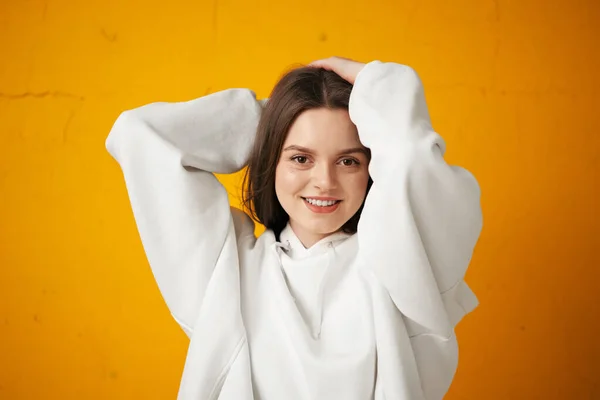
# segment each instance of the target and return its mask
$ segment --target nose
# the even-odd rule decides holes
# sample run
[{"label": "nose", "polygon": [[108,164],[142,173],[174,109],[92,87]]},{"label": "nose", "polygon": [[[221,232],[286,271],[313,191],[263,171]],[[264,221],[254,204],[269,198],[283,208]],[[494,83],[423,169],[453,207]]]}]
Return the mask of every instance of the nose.
[{"label": "nose", "polygon": [[322,163],[313,168],[313,178],[314,186],[319,189],[323,191],[334,190],[337,186],[337,177],[335,167],[324,163]]}]

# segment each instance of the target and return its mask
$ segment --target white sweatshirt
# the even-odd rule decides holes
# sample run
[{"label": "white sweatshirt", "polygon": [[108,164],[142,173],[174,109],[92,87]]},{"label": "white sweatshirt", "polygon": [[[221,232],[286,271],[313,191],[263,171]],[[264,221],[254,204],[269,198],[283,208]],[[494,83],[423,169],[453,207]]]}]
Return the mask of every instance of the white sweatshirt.
[{"label": "white sweatshirt", "polygon": [[150,264],[162,294],[173,315],[191,339],[179,392],[179,399],[270,400],[372,399],[378,400],[441,399],[448,390],[458,365],[458,349],[453,327],[477,305],[477,300],[463,279],[482,227],[479,183],[463,168],[448,165],[444,159],[445,141],[432,129],[420,79],[410,66],[372,61],[359,73],[351,93],[349,111],[363,144],[372,150],[369,170],[373,182],[355,235],[335,234],[305,250],[288,226],[278,242],[270,229],[255,239],[253,222],[242,212],[229,206],[227,193],[212,173],[230,173],[240,170],[246,163],[263,105],[250,89],[229,89],[183,103],[154,103],[120,114],[105,144],[122,168],[136,222]]}]

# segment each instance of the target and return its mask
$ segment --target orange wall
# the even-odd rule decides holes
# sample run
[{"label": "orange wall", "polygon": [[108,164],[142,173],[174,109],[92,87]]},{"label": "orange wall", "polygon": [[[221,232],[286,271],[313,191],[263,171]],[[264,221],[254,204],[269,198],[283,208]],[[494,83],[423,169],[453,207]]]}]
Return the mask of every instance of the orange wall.
[{"label": "orange wall", "polygon": [[[104,150],[104,140],[119,111],[150,102],[183,100],[230,87],[251,87],[264,98],[280,74],[290,65],[332,55],[408,63],[422,74],[435,128],[448,140],[448,161],[459,163],[473,171],[482,185],[485,226],[467,278],[482,303],[458,328],[461,351],[460,367],[448,399],[600,399],[599,291],[600,273],[598,210],[600,53],[592,41],[599,38],[600,3],[594,0],[548,1],[536,0],[374,1],[312,1],[104,0],[100,2],[57,0],[0,1],[0,399],[175,399],[188,341],[171,319],[146,264],[118,166]],[[237,179],[228,179],[231,190]]]}]

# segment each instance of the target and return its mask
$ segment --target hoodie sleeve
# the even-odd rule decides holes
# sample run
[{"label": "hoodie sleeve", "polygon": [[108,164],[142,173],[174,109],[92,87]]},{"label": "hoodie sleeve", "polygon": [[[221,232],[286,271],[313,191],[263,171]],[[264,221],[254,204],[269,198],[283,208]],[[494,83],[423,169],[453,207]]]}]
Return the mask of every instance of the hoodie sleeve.
[{"label": "hoodie sleeve", "polygon": [[374,61],[365,66],[358,75],[351,94],[349,109],[350,117],[357,127],[362,143],[371,150],[372,157],[369,168],[373,184],[367,197],[358,228],[359,251],[404,317],[421,376],[423,389],[427,399],[442,398],[450,383],[456,369],[457,351],[454,328],[461,318],[477,306],[477,298],[463,280],[482,227],[479,186],[473,175],[464,168],[448,165],[444,159],[445,141],[432,128],[420,79],[412,68],[399,64]]},{"label": "hoodie sleeve", "polygon": [[232,173],[239,170],[245,165],[251,147],[262,108],[254,93],[248,89],[229,89],[186,102],[174,103],[154,103],[121,113],[105,141],[107,149],[122,169],[133,213],[145,252],[160,290],[173,316],[189,336],[204,295],[225,243],[236,236],[231,227],[235,225],[238,234],[253,234],[253,222],[240,211],[229,207],[227,192],[212,173]]}]

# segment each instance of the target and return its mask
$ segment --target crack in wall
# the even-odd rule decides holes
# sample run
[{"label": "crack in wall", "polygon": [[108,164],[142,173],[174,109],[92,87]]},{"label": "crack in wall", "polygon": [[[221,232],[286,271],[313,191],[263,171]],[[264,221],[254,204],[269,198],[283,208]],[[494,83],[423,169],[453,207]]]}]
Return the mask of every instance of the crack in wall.
[{"label": "crack in wall", "polygon": [[107,40],[108,42],[113,43],[117,41],[118,37],[118,33],[113,33],[111,34],[107,32],[104,28],[101,28],[100,32],[103,38]]},{"label": "crack in wall", "polygon": [[76,114],[79,110],[80,106],[76,109],[72,110],[64,126],[62,131],[62,135],[61,139],[63,144],[66,144],[68,140],[68,131],[72,121]]},{"label": "crack in wall", "polygon": [[13,94],[0,92],[0,98],[11,100],[17,100],[29,98],[68,98],[83,101],[85,100],[85,97],[66,92],[58,91],[46,91],[42,92],[28,92]]},{"label": "crack in wall", "polygon": [[17,101],[29,99],[48,99],[52,100],[65,99],[75,101],[75,106],[71,111],[62,129],[60,139],[63,144],[66,144],[69,138],[68,133],[72,122],[78,112],[79,112],[85,101],[85,97],[71,93],[58,90],[59,91],[52,91],[35,92],[9,93],[0,92],[0,100],[13,101]]}]

